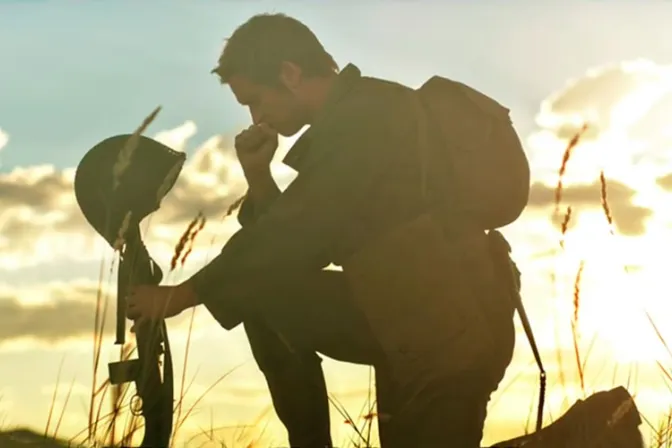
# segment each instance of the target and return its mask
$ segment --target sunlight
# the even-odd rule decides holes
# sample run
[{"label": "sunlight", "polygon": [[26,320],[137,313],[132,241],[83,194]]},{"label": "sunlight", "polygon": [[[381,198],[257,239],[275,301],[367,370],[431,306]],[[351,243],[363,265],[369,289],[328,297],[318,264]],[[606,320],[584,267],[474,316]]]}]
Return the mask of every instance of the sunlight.
[{"label": "sunlight", "polygon": [[[664,272],[656,255],[664,239],[652,238],[669,232],[669,212],[663,209],[646,223],[647,233],[638,237],[618,235],[617,229],[611,229],[599,205],[580,208],[580,213],[572,217],[575,225],[566,234],[564,252],[554,259],[554,269],[559,281],[559,300],[556,305],[560,325],[569,324],[574,314],[574,289],[579,266],[584,263],[580,284],[579,303],[579,327],[582,335],[596,334],[608,346],[619,364],[670,359],[646,315],[647,311],[655,315],[672,311],[663,292],[669,290],[668,274]],[[608,184],[610,179],[623,183],[636,191],[634,202],[641,206],[654,208],[663,201],[669,200],[669,194],[661,192],[650,171],[633,169],[634,153],[650,150],[646,142],[629,138],[628,132],[633,126],[656,127],[653,131],[658,136],[670,131],[669,124],[656,122],[648,114],[672,88],[672,70],[643,61],[623,64],[624,71],[639,74],[636,87],[615,100],[608,113],[609,127],[602,130],[595,140],[581,141],[574,150],[564,178],[565,186],[580,182],[593,182],[599,177],[599,170],[606,170]],[[562,141],[555,130],[566,124],[575,124],[590,118],[599,121],[589,104],[606,98],[581,99],[583,109],[573,109],[566,103],[562,113],[552,111],[553,96],[542,107],[536,122],[547,128],[530,136],[529,143],[536,148],[544,148],[541,164],[549,181],[556,180]],[[636,273],[626,271],[626,266],[634,263],[641,269]],[[603,94],[617,95],[614,91],[605,90]],[[660,152],[668,152],[668,148],[655,148]],[[672,102],[667,108],[672,114]]]},{"label": "sunlight", "polygon": [[[661,10],[610,5],[607,9],[565,7],[513,8],[450,2],[430,13],[419,5],[367,7],[369,15],[289,2],[279,8],[306,18],[338,65],[361,64],[362,76],[383,76],[411,87],[439,74],[477,88],[507,107],[530,162],[534,196],[519,220],[503,229],[522,274],[522,294],[548,378],[545,423],[558,419],[571,405],[595,391],[626,385],[647,419],[656,426],[672,400],[664,373],[672,364],[663,339],[672,344],[672,277],[669,266],[672,230],[672,182],[657,182],[672,171],[672,67],[652,61],[669,61],[660,41],[669,27]],[[114,343],[118,256],[84,219],[73,191],[75,167],[89,144],[107,134],[131,132],[143,111],[162,103],[166,110],[145,134],[188,155],[176,185],[141,227],[144,244],[163,271],[162,285],[179,284],[211,260],[241,227],[236,212],[226,214],[250,187],[235,151],[235,136],[250,124],[250,111],[233,101],[229,88],[207,74],[242,16],[267,7],[260,5],[190,7],[164,5],[162,21],[148,21],[128,7],[82,8],[76,17],[55,17],[46,2],[31,2],[46,13],[16,15],[23,26],[0,26],[0,35],[15,34],[15,56],[27,55],[32,63],[11,65],[4,101],[7,112],[0,123],[0,201],[0,294],[3,298],[0,340],[4,369],[0,369],[0,434],[5,420],[43,433],[51,410],[51,433],[64,410],[59,436],[67,438],[92,428],[87,407],[111,411],[110,391],[94,393],[109,376],[107,361],[118,361],[121,348]],[[167,330],[174,362],[174,400],[193,408],[172,446],[275,446],[287,445],[287,433],[273,407],[267,381],[256,363],[243,324],[227,332],[204,306],[199,306],[191,328],[191,309],[167,320]],[[489,408],[482,447],[534,428],[540,374],[518,315],[514,317],[516,344],[513,358]],[[330,398],[331,427],[335,446],[354,446],[359,436],[343,414],[363,427],[375,392],[369,367],[324,359],[323,365]],[[295,135],[281,138],[269,169],[282,191],[298,176],[282,159],[308,126]],[[192,218],[201,211],[207,220],[184,264],[169,268],[176,246]],[[558,214],[573,210],[566,235],[561,235],[553,195],[569,140],[587,123],[567,162]],[[320,96],[311,101],[312,81],[298,101],[275,104],[285,115],[319,116]],[[96,301],[100,284],[108,306],[99,356],[93,348]],[[405,26],[374,25],[369,19],[351,20],[351,33],[339,36],[334,27],[348,17],[386,17]],[[606,177],[608,203],[615,223],[610,226],[601,203],[600,172]],[[91,25],[83,37],[73,18]],[[115,431],[123,433],[127,409]],[[338,180],[347,186],[350,180],[346,173]],[[134,343],[127,320],[127,342]],[[58,18],[63,27],[46,26]],[[647,58],[624,62],[635,54]],[[103,425],[93,431],[102,439]],[[123,34],[113,24],[126,24]],[[55,58],[51,47],[63,49]]]},{"label": "sunlight", "polygon": [[659,291],[666,291],[665,276],[647,274],[648,265],[638,274],[628,274],[624,268],[629,257],[618,237],[608,233],[604,216],[599,212],[582,215],[576,229],[568,233],[566,241],[566,251],[557,264],[558,273],[563,279],[564,314],[568,320],[573,316],[574,285],[579,266],[583,259],[585,264],[581,279],[579,301],[579,329],[585,337],[595,334],[610,347],[617,361],[621,363],[636,361],[654,361],[664,355],[660,342],[656,340],[650,324],[645,315],[648,304],[656,305],[666,300]]}]

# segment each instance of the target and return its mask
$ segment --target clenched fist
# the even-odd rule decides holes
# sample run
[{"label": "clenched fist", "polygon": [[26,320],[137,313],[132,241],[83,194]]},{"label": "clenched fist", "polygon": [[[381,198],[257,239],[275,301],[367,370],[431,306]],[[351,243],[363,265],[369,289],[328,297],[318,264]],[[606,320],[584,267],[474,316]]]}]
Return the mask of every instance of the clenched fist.
[{"label": "clenched fist", "polygon": [[267,172],[278,145],[278,133],[262,122],[261,124],[252,125],[237,135],[235,139],[235,147],[238,158],[245,173],[248,177],[261,173]]}]

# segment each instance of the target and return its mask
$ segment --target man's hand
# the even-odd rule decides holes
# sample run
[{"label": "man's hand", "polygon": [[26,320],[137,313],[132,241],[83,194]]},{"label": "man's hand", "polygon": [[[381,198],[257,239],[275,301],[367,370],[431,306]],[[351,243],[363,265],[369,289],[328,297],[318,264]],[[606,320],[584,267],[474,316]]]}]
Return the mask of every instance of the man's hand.
[{"label": "man's hand", "polygon": [[186,309],[191,307],[197,305],[196,296],[187,283],[177,286],[161,286],[139,285],[132,288],[127,299],[127,317],[132,320],[136,320],[136,324],[144,320],[159,320],[176,316]]},{"label": "man's hand", "polygon": [[245,174],[248,179],[251,177],[256,178],[270,171],[270,163],[278,147],[278,133],[271,129],[268,125],[262,123],[249,127],[236,136],[235,141],[235,147],[238,158]]}]

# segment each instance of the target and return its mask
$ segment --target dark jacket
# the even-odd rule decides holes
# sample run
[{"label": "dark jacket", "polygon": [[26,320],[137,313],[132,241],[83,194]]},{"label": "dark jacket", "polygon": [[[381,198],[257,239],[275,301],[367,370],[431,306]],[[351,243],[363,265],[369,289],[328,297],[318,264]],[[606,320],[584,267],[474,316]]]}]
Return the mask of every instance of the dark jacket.
[{"label": "dark jacket", "polygon": [[220,254],[192,278],[198,293],[207,301],[220,299],[234,283],[245,282],[245,278],[258,279],[278,266],[289,266],[322,268],[330,262],[338,264],[366,241],[385,230],[417,214],[419,210],[419,177],[417,155],[414,150],[415,134],[414,118],[407,105],[407,87],[388,81],[361,76],[359,69],[349,64],[341,72],[322,112],[288,152],[284,163],[299,172],[297,177],[268,210],[258,211],[246,200],[240,213],[240,221],[243,226],[227,243]]},{"label": "dark jacket", "polygon": [[[471,301],[459,294],[467,289],[464,272],[481,271],[476,282],[486,283],[491,270],[485,261],[487,249],[483,232],[479,232],[462,248],[446,245],[450,238],[443,238],[439,230],[450,225],[450,219],[418,220],[425,208],[421,196],[421,181],[417,142],[416,118],[409,103],[409,88],[394,82],[362,76],[354,65],[348,65],[339,75],[325,106],[314,122],[289,151],[284,162],[298,172],[298,176],[267,210],[255,210],[253,202],[245,202],[239,216],[243,228],[228,241],[220,255],[193,277],[192,281],[201,300],[225,328],[233,328],[241,317],[223,310],[237,307],[235,303],[257,284],[269,281],[281,270],[288,273],[320,269],[331,263],[344,266],[344,271],[353,281],[353,288],[379,329],[381,338],[393,337],[384,327],[398,329],[389,347],[400,344],[399,334],[406,338],[420,326],[430,334],[436,333],[438,326],[449,328],[446,338],[465,333],[465,326],[475,318],[467,311],[461,312],[450,302]],[[386,291],[386,277],[397,277],[398,291]],[[385,307],[385,296],[369,301],[370,295],[389,296],[388,313],[377,313],[376,308]],[[362,260],[370,260],[368,264],[384,264],[383,269],[369,272]],[[374,254],[370,249],[380,241],[388,241]],[[406,235],[394,240],[389,235]],[[411,230],[405,233],[398,230],[405,227]]]}]

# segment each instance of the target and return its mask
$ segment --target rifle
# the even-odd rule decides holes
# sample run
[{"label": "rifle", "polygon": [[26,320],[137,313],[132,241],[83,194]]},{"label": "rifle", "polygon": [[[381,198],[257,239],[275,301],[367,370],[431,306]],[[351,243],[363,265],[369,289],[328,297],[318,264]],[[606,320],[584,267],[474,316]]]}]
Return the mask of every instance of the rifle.
[{"label": "rifle", "polygon": [[[74,185],[77,202],[87,221],[120,255],[117,283],[116,335],[115,345],[125,345],[126,329],[126,296],[131,286],[141,284],[159,285],[163,277],[163,272],[149,254],[141,236],[140,224],[143,219],[158,209],[162,199],[174,185],[187,156],[140,134],[125,134],[111,137],[100,142],[87,152],[76,169]],[[131,413],[144,418],[145,429],[141,447],[168,447],[171,438],[173,419],[173,371],[172,358],[165,320],[135,324],[135,331],[138,355],[136,359],[113,362],[108,365],[110,383],[114,385],[135,382],[136,394],[131,400]]]}]

